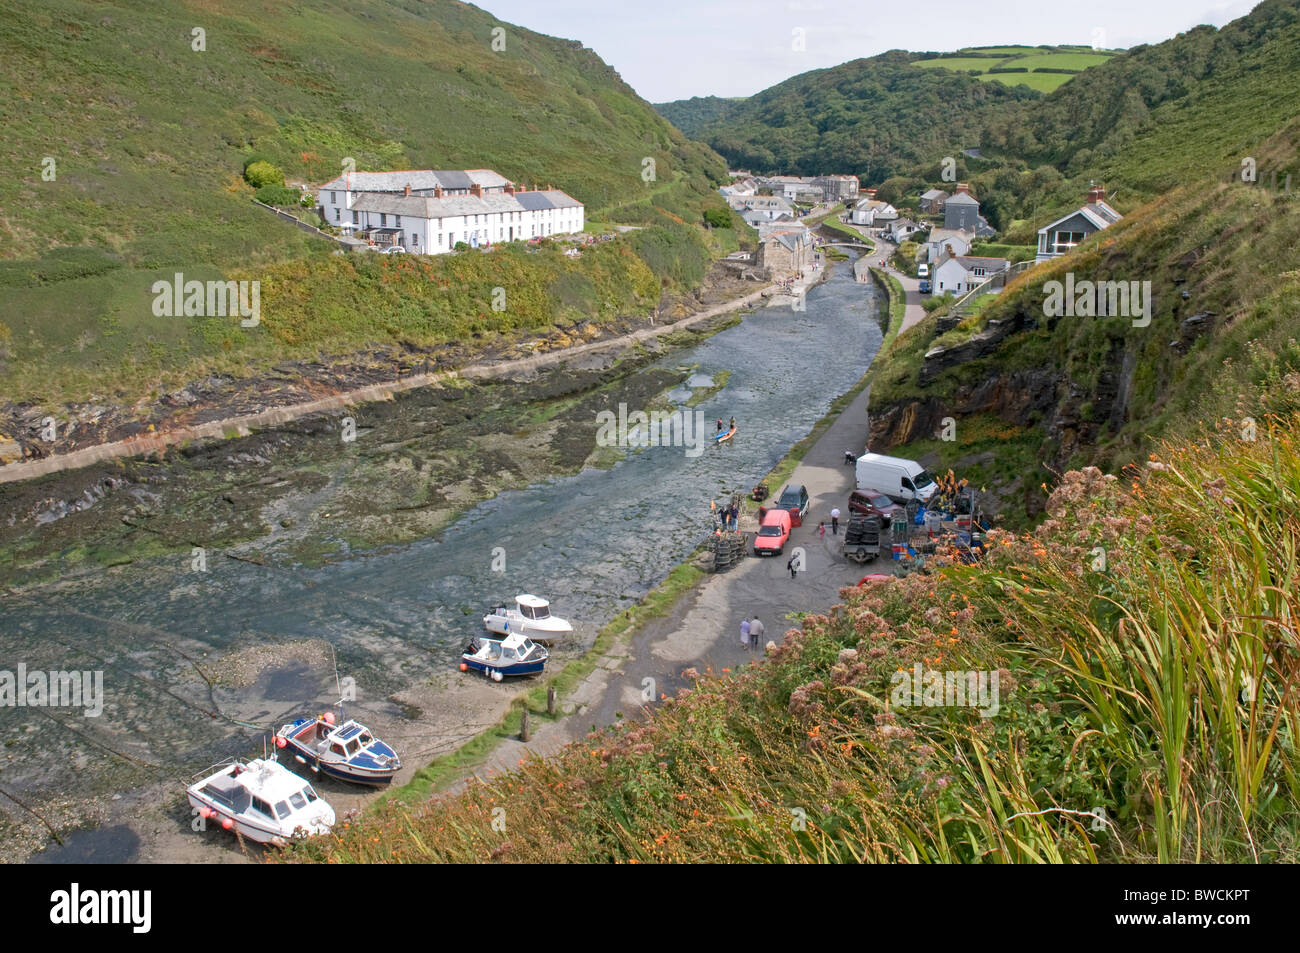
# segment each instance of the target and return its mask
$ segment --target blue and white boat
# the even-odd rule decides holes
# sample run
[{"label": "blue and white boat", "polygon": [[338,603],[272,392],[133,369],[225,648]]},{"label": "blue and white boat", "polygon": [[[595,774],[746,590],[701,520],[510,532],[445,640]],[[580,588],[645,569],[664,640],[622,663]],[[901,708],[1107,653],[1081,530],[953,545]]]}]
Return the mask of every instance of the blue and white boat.
[{"label": "blue and white boat", "polygon": [[356,720],[349,720],[340,725],[334,725],[332,712],[312,720],[300,719],[281,727],[276,736],[276,745],[291,752],[296,760],[315,772],[349,782],[368,785],[380,785],[390,782],[401,767],[400,759],[391,747],[376,738],[370,730]]},{"label": "blue and white boat", "polygon": [[481,671],[495,681],[501,681],[506,677],[534,675],[542,672],[549,657],[547,649],[518,633],[509,633],[502,640],[484,637],[471,642],[462,656],[461,670]]}]

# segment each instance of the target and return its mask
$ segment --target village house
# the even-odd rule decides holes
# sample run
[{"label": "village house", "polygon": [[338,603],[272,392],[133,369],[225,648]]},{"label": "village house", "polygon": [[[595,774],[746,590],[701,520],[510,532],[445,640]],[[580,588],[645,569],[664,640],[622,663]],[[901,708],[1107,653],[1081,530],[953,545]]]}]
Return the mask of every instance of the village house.
[{"label": "village house", "polygon": [[909,239],[923,228],[910,218],[900,218],[885,227],[884,236],[890,241],[897,244]]},{"label": "village house", "polygon": [[727,199],[729,205],[742,216],[746,222],[752,226],[775,221],[783,217],[793,218],[793,206],[780,196],[732,196]]},{"label": "village house", "polygon": [[799,221],[760,226],[759,231],[760,242],[755,258],[755,266],[769,278],[785,275],[798,275],[813,265],[813,233]]},{"label": "village house", "polygon": [[858,196],[860,187],[859,179],[855,176],[849,175],[831,175],[814,177],[811,183],[822,190],[823,201],[829,203],[835,203],[855,200]]},{"label": "village house", "polygon": [[959,295],[974,289],[996,274],[1007,271],[1010,266],[1008,259],[959,255],[949,255],[945,253],[935,268],[933,273],[934,293],[942,295],[950,292]]},{"label": "village house", "polygon": [[1106,203],[1106,189],[1095,186],[1088,190],[1086,204],[1075,211],[1039,229],[1036,262],[1041,263],[1066,253],[1095,233],[1108,227],[1118,221],[1122,216]]},{"label": "village house", "polygon": [[980,206],[970,190],[969,185],[963,183],[957,185],[955,192],[947,198],[944,209],[944,227],[950,229],[968,229],[974,231],[977,238],[990,238],[997,233],[979,213]]},{"label": "village house", "polygon": [[581,232],[585,226],[585,207],[560,189],[525,190],[491,170],[457,170],[345,173],[317,190],[322,218],[346,232],[354,232],[368,244],[383,248],[397,246],[414,253],[439,254],[453,250],[458,241],[474,247],[502,242]]},{"label": "village house", "polygon": [[899,216],[897,209],[889,203],[872,198],[863,198],[856,203],[850,213],[850,220],[853,224],[871,227],[883,227],[897,220]]},{"label": "village house", "polygon": [[921,195],[919,203],[919,209],[922,214],[939,214],[944,212],[946,203],[949,196],[947,192],[939,189],[930,189]]},{"label": "village house", "polygon": [[966,229],[950,229],[935,227],[930,230],[925,246],[926,258],[929,262],[936,263],[944,253],[946,248],[952,255],[966,255],[970,252],[975,236],[973,231]]},{"label": "village house", "polygon": [[730,184],[722,186],[718,189],[719,193],[728,199],[732,197],[745,197],[757,195],[758,185],[754,178],[746,176],[741,176],[733,179]]}]

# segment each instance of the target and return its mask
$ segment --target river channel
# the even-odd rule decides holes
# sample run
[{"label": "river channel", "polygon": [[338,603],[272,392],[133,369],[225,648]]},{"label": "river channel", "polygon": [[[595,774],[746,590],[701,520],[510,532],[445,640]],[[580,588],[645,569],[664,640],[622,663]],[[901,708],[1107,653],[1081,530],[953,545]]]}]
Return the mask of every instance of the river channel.
[{"label": "river channel", "polygon": [[[324,678],[319,664],[284,665],[248,684],[222,676],[227,653],[308,640],[325,640],[335,647],[340,672],[355,681],[364,712],[377,719],[419,721],[420,713],[391,700],[410,686],[477,677],[455,671],[459,652],[480,631],[483,608],[525,591],[543,595],[578,628],[575,640],[558,650],[556,664],[585,650],[603,625],[659,583],[710,531],[709,501],[747,490],[824,416],[830,403],[860,380],[882,342],[880,292],[873,283],[856,283],[846,262],[807,294],[805,310],[776,306],[757,309],[736,325],[658,362],[663,368],[690,368],[693,377],[667,397],[679,403],[721,371],[731,371],[726,385],[699,405],[711,435],[715,419],[736,417],[736,438],[696,454],[678,445],[635,450],[610,470],[595,469],[499,495],[467,511],[435,538],[348,554],[311,569],[216,558],[199,574],[173,556],[143,560],[71,586],[50,583],[0,603],[0,669],[103,671],[103,712],[95,717],[73,708],[0,707],[0,786],[35,805],[56,796],[102,798],[152,782],[181,779],[224,757],[249,754],[278,719],[311,711],[335,692],[332,666]],[[17,813],[14,805],[0,797],[0,810]]]}]

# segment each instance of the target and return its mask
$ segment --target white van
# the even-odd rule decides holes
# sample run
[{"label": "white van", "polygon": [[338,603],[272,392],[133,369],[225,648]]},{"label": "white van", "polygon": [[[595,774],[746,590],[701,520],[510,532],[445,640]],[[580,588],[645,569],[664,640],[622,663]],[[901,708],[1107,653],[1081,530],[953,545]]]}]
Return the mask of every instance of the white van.
[{"label": "white van", "polygon": [[913,499],[926,503],[939,489],[931,475],[915,461],[868,452],[856,460],[856,490],[875,489],[889,496],[898,503],[905,504]]},{"label": "white van", "polygon": [[928,263],[921,263],[917,265],[918,279],[925,279],[929,278],[930,274]]}]

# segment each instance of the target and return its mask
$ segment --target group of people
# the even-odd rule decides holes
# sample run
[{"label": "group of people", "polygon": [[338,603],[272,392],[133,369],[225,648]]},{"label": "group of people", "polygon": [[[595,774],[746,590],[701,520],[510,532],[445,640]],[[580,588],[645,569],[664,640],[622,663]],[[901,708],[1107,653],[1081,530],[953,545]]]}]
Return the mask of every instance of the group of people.
[{"label": "group of people", "polygon": [[734,502],[715,510],[717,521],[715,525],[715,532],[738,531],[739,505]]},{"label": "group of people", "polygon": [[765,632],[765,627],[757,615],[747,616],[741,624],[741,644],[751,651],[760,644],[760,640]]}]

